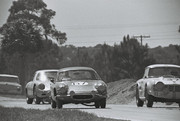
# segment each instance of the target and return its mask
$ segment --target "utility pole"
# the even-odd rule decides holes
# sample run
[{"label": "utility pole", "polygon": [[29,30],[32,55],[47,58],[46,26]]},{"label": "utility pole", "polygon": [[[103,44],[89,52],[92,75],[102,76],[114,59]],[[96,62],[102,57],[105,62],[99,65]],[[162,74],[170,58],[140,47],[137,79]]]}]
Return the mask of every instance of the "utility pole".
[{"label": "utility pole", "polygon": [[138,36],[132,36],[135,38],[140,38],[141,42],[141,47],[142,45],[142,38],[150,38],[150,36],[146,36],[140,35]]}]

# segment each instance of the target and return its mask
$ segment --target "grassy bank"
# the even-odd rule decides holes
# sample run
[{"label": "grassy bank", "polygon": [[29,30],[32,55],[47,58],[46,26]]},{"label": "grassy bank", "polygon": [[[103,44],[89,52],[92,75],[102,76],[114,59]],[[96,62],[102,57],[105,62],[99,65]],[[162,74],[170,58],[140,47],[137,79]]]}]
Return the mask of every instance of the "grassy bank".
[{"label": "grassy bank", "polygon": [[1,107],[0,105],[0,120],[3,121],[119,121],[119,120],[103,118],[100,118],[96,116],[95,115],[80,111],[73,109],[63,109],[57,110],[59,109],[51,110],[52,109],[46,110],[38,110],[32,109],[14,108],[9,108]]}]

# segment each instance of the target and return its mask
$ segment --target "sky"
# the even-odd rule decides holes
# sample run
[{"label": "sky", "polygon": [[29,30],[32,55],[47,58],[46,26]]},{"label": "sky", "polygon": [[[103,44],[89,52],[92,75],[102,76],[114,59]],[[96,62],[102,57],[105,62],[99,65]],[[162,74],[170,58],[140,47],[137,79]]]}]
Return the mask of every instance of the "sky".
[{"label": "sky", "polygon": [[[58,30],[67,34],[67,42],[63,45],[67,45],[71,44],[77,46],[94,46],[98,44],[103,44],[105,43],[110,45],[119,44],[123,40],[123,36],[127,36],[129,34],[130,37],[137,36],[141,35],[150,36],[150,38],[143,38],[143,45],[147,43],[150,48],[153,48],[159,46],[167,46],[170,44],[176,44],[180,45],[180,32],[178,32],[180,24],[180,0],[42,0],[47,4],[47,8],[54,10],[56,14],[51,22],[55,25]],[[5,23],[7,18],[9,14],[8,10],[12,4],[12,0],[0,0],[0,27]],[[138,39],[140,43],[140,38],[138,38]]]}]

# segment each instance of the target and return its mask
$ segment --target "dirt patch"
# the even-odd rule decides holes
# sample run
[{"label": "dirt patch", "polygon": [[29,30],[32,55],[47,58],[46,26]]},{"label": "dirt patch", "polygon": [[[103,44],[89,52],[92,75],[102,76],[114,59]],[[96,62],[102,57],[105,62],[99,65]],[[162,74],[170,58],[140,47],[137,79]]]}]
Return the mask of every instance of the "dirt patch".
[{"label": "dirt patch", "polygon": [[136,80],[132,79],[124,79],[117,81],[106,84],[108,85],[108,94],[107,103],[114,104],[125,104],[132,103],[134,101],[135,97],[135,84]]}]

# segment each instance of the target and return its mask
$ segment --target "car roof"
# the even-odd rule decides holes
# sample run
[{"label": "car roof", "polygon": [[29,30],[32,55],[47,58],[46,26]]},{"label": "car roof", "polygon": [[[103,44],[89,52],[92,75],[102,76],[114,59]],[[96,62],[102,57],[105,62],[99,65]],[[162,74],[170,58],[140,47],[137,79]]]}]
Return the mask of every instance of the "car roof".
[{"label": "car roof", "polygon": [[47,72],[58,71],[58,69],[45,69],[43,70],[37,70],[36,73],[43,72]]},{"label": "car roof", "polygon": [[4,74],[0,74],[0,77],[11,77],[18,78],[18,76],[16,75]]},{"label": "car roof", "polygon": [[64,71],[77,70],[91,70],[95,71],[95,70],[89,67],[65,67],[67,68],[63,68],[58,71]]},{"label": "car roof", "polygon": [[179,65],[169,64],[152,64],[154,65],[149,65],[148,68],[152,68],[161,67],[173,67],[180,68],[180,66]]}]

